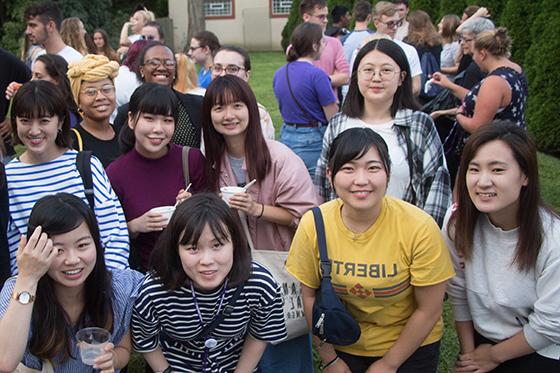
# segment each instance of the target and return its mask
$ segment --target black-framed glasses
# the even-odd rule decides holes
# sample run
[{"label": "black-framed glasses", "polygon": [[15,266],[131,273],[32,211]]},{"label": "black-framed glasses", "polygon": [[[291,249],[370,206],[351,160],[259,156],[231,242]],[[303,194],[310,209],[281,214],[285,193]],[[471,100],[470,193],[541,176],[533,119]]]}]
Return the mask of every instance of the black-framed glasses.
[{"label": "black-framed glasses", "polygon": [[198,49],[201,48],[203,48],[203,46],[198,46],[194,47],[190,46],[188,50],[191,52],[193,52]]},{"label": "black-framed glasses", "polygon": [[401,27],[403,24],[403,19],[400,19],[396,21],[392,21],[384,22],[380,20],[378,21],[381,23],[385,25],[390,29],[397,28]]},{"label": "black-framed glasses", "polygon": [[145,61],[144,65],[155,69],[162,65],[167,68],[171,68],[175,67],[176,63],[175,60],[171,59],[167,59],[163,60],[157,58],[153,58],[146,61]]},{"label": "black-framed glasses", "polygon": [[221,74],[224,69],[226,74],[233,75],[237,74],[240,70],[245,70],[245,68],[243,67],[232,64],[224,66],[219,64],[216,64],[211,67],[213,73],[217,74]]}]

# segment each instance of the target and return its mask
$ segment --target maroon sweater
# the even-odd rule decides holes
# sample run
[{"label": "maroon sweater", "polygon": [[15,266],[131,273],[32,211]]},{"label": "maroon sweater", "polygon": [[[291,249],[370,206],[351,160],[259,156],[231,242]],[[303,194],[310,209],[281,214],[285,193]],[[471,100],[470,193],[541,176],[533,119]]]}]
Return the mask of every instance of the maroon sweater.
[{"label": "maroon sweater", "polygon": [[[112,186],[122,205],[127,223],[155,207],[173,205],[179,190],[185,188],[185,182],[182,165],[182,147],[171,143],[166,155],[158,159],[145,158],[133,149],[112,162],[106,170]],[[191,186],[188,192],[195,193],[207,190],[207,184],[204,173],[204,157],[198,148],[191,148],[189,155],[189,170]],[[135,238],[131,240],[131,259],[134,260],[133,254],[140,255],[140,269],[145,272],[148,268],[150,255],[155,243],[161,232],[150,232],[148,233],[141,233]]]}]

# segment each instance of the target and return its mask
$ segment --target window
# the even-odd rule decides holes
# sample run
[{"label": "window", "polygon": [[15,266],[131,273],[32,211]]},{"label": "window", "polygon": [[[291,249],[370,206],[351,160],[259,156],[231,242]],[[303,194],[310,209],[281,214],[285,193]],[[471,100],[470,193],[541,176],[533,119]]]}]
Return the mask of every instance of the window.
[{"label": "window", "polygon": [[292,5],[292,0],[271,0],[270,6],[271,8],[271,16],[288,16],[290,12]]},{"label": "window", "polygon": [[204,13],[206,18],[235,18],[234,11],[234,0],[204,0]]}]

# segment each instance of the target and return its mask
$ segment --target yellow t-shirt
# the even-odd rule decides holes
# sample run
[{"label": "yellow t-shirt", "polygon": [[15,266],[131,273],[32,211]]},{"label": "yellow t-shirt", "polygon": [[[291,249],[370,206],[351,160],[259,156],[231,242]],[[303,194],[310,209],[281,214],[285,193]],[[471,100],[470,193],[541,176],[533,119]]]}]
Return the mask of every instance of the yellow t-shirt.
[{"label": "yellow t-shirt", "polygon": [[[382,356],[396,341],[416,306],[413,287],[438,284],[454,276],[449,254],[438,226],[428,214],[408,203],[387,196],[383,199],[381,212],[376,222],[365,232],[356,235],[344,225],[341,215],[343,202],[339,199],[331,201],[320,206],[324,221],[329,259],[332,263],[332,285],[352,316],[360,323],[361,337],[355,344],[348,346],[336,346],[339,351],[362,356]],[[320,285],[320,262],[313,215],[310,210],[302,218],[292,243],[286,266],[287,270],[306,286],[317,289]],[[433,343],[441,339],[443,323],[441,317],[422,345]]]}]

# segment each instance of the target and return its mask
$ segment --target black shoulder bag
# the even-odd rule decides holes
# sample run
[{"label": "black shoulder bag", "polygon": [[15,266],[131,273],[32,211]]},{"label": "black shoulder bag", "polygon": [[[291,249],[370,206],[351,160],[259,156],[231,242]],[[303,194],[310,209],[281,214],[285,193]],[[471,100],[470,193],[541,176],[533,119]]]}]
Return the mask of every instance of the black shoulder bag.
[{"label": "black shoulder bag", "polygon": [[349,345],[354,343],[360,338],[361,332],[358,322],[348,313],[339,297],[336,294],[332,286],[331,279],[331,263],[328,257],[323,219],[319,206],[312,209],[314,217],[320,256],[320,262],[322,278],[320,287],[317,291],[312,313],[312,332],[323,341],[335,345]]}]

